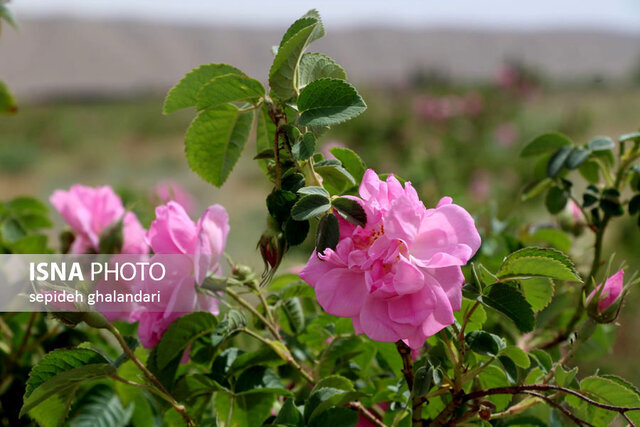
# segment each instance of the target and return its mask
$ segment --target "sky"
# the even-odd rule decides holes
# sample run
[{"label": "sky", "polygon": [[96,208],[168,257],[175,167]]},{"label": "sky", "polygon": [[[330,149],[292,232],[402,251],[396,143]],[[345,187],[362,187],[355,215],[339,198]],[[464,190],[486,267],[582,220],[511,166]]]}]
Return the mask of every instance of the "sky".
[{"label": "sky", "polygon": [[242,25],[269,27],[286,25],[311,8],[318,8],[328,28],[381,25],[389,27],[417,28],[434,27],[463,27],[532,30],[550,28],[590,28],[614,31],[640,33],[640,0],[398,0],[235,0],[231,1],[223,0],[12,0],[10,6],[18,18],[58,15],[97,19],[114,19],[123,18],[182,23]]}]

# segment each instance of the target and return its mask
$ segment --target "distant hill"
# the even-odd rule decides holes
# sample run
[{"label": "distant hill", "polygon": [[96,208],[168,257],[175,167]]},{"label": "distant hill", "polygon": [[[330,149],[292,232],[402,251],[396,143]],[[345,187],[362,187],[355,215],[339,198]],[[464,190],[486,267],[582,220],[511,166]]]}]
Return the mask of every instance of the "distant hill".
[{"label": "distant hill", "polygon": [[[36,98],[59,95],[76,96],[121,96],[142,91],[164,92],[192,67],[209,62],[231,63],[263,81],[271,58],[270,46],[278,44],[282,31],[216,27],[194,27],[136,22],[79,21],[61,18],[38,21],[21,21],[20,33],[6,28],[0,41],[0,76],[5,79],[19,96]],[[411,30],[362,28],[332,32],[312,47],[333,57],[346,68],[352,80],[369,83],[402,83],[415,70],[436,69],[462,79],[489,79],[503,60],[513,58],[534,66],[553,79],[585,79],[599,76],[608,79],[623,79],[628,77],[640,58],[640,36],[589,31],[506,32],[483,30],[436,29],[416,31]]]}]

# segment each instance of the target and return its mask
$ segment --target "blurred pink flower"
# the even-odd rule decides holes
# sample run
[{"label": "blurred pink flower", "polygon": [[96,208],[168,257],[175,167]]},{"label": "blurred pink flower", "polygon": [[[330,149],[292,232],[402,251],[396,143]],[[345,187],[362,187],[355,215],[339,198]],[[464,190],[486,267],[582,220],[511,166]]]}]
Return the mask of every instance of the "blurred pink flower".
[{"label": "blurred pink flower", "polygon": [[464,113],[470,116],[476,116],[483,112],[485,107],[484,100],[479,94],[475,93],[470,93],[463,98],[464,107]]},{"label": "blurred pink flower", "polygon": [[497,126],[495,130],[493,135],[495,140],[497,141],[499,145],[506,148],[512,146],[516,141],[518,136],[518,132],[516,126],[512,123],[508,122],[504,122]]},{"label": "blurred pink flower", "polygon": [[598,302],[598,311],[602,313],[614,303],[622,293],[623,289],[624,271],[621,269],[616,273],[605,281],[605,283],[598,286],[591,292],[587,299],[587,305],[596,295],[602,289]]},{"label": "blurred pink flower", "polygon": [[[160,282],[148,282],[144,284],[151,287],[150,292],[160,292],[160,303],[147,305],[144,312],[140,313],[138,333],[144,348],[150,348],[155,346],[171,323],[182,315],[198,310],[208,311],[217,314],[218,306],[216,299],[196,292],[195,286],[201,284],[207,273],[217,271],[223,254],[229,229],[227,212],[221,205],[214,205],[206,209],[196,224],[191,220],[182,206],[171,200],[168,204],[156,207],[156,219],[152,222],[147,235],[148,242],[155,255],[150,262],[161,262],[166,268],[166,278]],[[185,255],[180,258],[174,254]]]},{"label": "blurred pink flower", "polygon": [[495,79],[497,85],[503,88],[507,89],[511,89],[518,85],[519,77],[519,73],[517,69],[511,65],[507,64],[503,64],[496,72]]},{"label": "blurred pink flower", "polygon": [[482,203],[486,201],[489,197],[491,192],[491,176],[488,170],[481,169],[473,172],[472,179],[471,183],[469,184],[468,191],[472,198],[476,203]]},{"label": "blurred pink flower", "polygon": [[194,213],[196,206],[194,198],[177,182],[170,180],[166,180],[158,183],[155,188],[155,193],[161,204],[165,204],[171,201],[175,201],[183,207],[187,213],[192,214]]},{"label": "blurred pink flower", "polygon": [[343,317],[351,317],[356,332],[365,334],[375,341],[392,342],[402,339],[413,348],[421,347],[426,339],[454,322],[453,312],[460,309],[464,279],[460,267],[467,263],[480,246],[480,238],[471,216],[462,208],[451,203],[451,198],[444,197],[434,209],[426,209],[410,183],[403,185],[391,174],[384,183],[373,170],[367,170],[360,186],[360,198],[353,197],[363,206],[367,214],[366,227],[355,226],[340,217],[340,238],[336,250],[327,249],[321,254],[313,253],[299,276],[315,288],[317,300],[328,313]]},{"label": "blurred pink flower", "polygon": [[340,148],[344,148],[345,146],[342,142],[335,140],[330,140],[323,145],[321,152],[323,155],[325,159],[332,159],[336,157],[329,151],[329,150],[336,147]]},{"label": "blurred pink flower", "polygon": [[123,242],[121,253],[126,254],[147,254],[149,250],[145,242],[145,231],[133,212],[126,212],[119,197],[115,193],[111,187],[107,186],[93,188],[81,185],[73,185],[69,191],[56,190],[49,199],[52,204],[75,233],[75,238],[70,249],[71,253],[80,254],[92,251],[98,252],[100,235],[106,228],[122,218],[123,222]]}]

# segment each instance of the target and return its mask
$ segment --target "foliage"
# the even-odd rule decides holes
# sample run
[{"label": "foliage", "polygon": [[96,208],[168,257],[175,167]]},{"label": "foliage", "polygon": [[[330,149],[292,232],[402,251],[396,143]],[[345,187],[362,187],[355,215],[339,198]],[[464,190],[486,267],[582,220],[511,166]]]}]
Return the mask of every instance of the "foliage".
[{"label": "foliage", "polygon": [[[556,226],[515,235],[510,227],[495,220],[483,232],[483,245],[466,270],[461,303],[454,322],[430,337],[421,348],[411,349],[403,342],[377,342],[357,333],[350,319],[324,313],[317,303],[315,291],[295,274],[275,274],[292,246],[303,245],[310,232],[315,250],[320,253],[339,244],[341,224],[366,227],[367,211],[354,197],[366,171],[365,163],[353,149],[333,147],[330,159],[319,153],[321,137],[333,126],[360,116],[367,106],[358,92],[346,79],[346,73],[332,58],[305,50],[325,33],[319,14],[312,10],[291,25],[277,48],[268,76],[269,88],[229,64],[206,64],[188,73],[166,96],[164,113],[195,107],[197,113],[185,136],[186,157],[193,171],[217,188],[225,184],[250,139],[255,139],[254,158],[273,188],[266,198],[267,228],[258,243],[266,268],[262,276],[230,260],[229,276],[209,275],[198,291],[225,301],[221,313],[193,312],[174,320],[153,349],[140,349],[130,324],[103,324],[82,316],[73,328],[60,329],[58,322],[35,313],[3,318],[1,326],[18,332],[0,341],[2,411],[26,381],[20,413],[0,412],[4,423],[32,420],[43,425],[99,423],[103,425],[354,426],[363,418],[376,425],[452,425],[466,423],[488,425],[489,419],[505,425],[544,425],[569,421],[607,426],[617,418],[640,423],[640,394],[634,385],[616,376],[601,374],[579,376],[572,359],[582,348],[610,349],[607,335],[613,326],[591,311],[591,292],[608,274],[600,274],[606,259],[602,243],[610,222],[640,212],[640,132],[614,138],[600,137],[578,144],[557,131],[534,138],[522,151],[522,157],[537,159],[536,179],[523,190],[522,198],[533,199],[545,193],[544,204],[551,215],[561,214],[571,202],[580,215],[571,217],[570,232],[593,232],[593,253],[586,263],[567,255],[575,239]],[[0,247],[3,253],[50,253],[43,229],[51,226],[46,206],[32,198],[18,198],[0,205]],[[633,278],[612,306],[616,315]],[[109,341],[91,331],[97,324],[110,336]],[[54,347],[66,347],[51,350],[48,340],[59,334]]]}]

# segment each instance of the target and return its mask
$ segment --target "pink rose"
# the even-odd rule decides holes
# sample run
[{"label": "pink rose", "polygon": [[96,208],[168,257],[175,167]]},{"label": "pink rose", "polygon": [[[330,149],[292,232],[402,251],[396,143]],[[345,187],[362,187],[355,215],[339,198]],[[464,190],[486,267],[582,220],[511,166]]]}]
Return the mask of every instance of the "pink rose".
[{"label": "pink rose", "polygon": [[229,229],[228,216],[225,209],[219,205],[213,205],[204,212],[196,224],[189,217],[183,207],[172,200],[166,204],[156,208],[156,218],[152,223],[147,234],[147,239],[151,248],[155,254],[151,262],[161,262],[166,268],[166,278],[160,282],[146,282],[149,292],[160,292],[160,303],[147,305],[146,310],[139,314],[140,323],[138,331],[140,339],[144,347],[149,348],[155,346],[171,323],[182,315],[198,310],[208,311],[217,314],[218,308],[216,299],[196,292],[195,286],[201,284],[207,273],[218,271],[219,262],[223,254]]},{"label": "pink rose", "polygon": [[624,271],[621,269],[616,273],[605,281],[604,285],[602,284],[598,285],[590,294],[587,299],[587,305],[596,296],[598,292],[601,292],[598,301],[598,311],[602,313],[614,303],[622,293],[623,289]]},{"label": "pink rose", "polygon": [[155,195],[162,205],[170,201],[174,201],[183,206],[186,212],[190,214],[194,213],[196,204],[193,198],[181,185],[174,181],[168,180],[157,183],[155,189]]},{"label": "pink rose", "polygon": [[80,254],[92,251],[98,252],[100,235],[106,228],[122,218],[123,222],[123,242],[121,253],[126,254],[146,254],[149,250],[145,242],[145,231],[133,212],[126,212],[120,199],[109,186],[98,187],[94,188],[81,185],[73,185],[69,191],[57,190],[50,196],[50,201],[69,225],[75,234],[75,239],[70,249],[71,253]]},{"label": "pink rose", "polygon": [[453,312],[460,310],[462,298],[461,288],[465,281],[460,267],[468,262],[480,246],[480,238],[470,214],[459,206],[452,204],[450,198],[443,198],[434,209],[426,209],[410,182],[404,186],[392,175],[383,183],[374,171],[367,170],[360,186],[360,202],[367,214],[366,227],[355,226],[340,218],[340,238],[336,250],[327,249],[321,254],[312,253],[300,276],[315,289],[318,301],[328,313],[342,317],[351,317],[356,331],[365,334],[376,341],[391,342],[403,340],[414,349],[423,346],[424,340],[454,322]]}]

